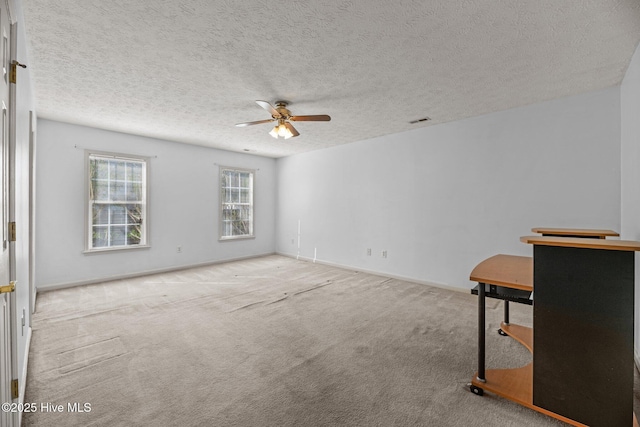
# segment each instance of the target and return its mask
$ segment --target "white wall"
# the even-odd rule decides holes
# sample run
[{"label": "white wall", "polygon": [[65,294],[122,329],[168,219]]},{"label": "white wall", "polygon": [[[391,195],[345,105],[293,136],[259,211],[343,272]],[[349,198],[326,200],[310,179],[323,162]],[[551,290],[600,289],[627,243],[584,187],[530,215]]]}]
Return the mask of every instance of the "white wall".
[{"label": "white wall", "polygon": [[[621,96],[621,235],[624,239],[633,240],[640,240],[640,45],[635,52],[620,88]],[[635,343],[636,363],[640,364],[640,266],[639,257],[636,253],[635,308]]]},{"label": "white wall", "polygon": [[[278,164],[277,252],[330,263],[453,287],[470,288],[469,273],[478,262],[497,253],[532,255],[532,247],[519,242],[519,236],[531,234],[530,229],[536,226],[620,229],[620,90],[616,87],[609,89],[402,133],[279,159]],[[298,251],[298,220],[300,224],[300,247]],[[372,256],[366,256],[367,247],[372,249]],[[384,249],[389,257],[380,257]]]},{"label": "white wall", "polygon": [[[230,152],[107,131],[46,120],[38,120],[37,217],[37,289],[81,283],[145,272],[272,253],[275,246],[275,159]],[[85,149],[99,150],[152,157],[149,164],[149,201],[150,249],[84,254],[84,173]],[[257,169],[255,179],[255,239],[218,242],[218,230],[219,170],[217,165]],[[182,246],[183,253],[176,252],[178,244]]]}]

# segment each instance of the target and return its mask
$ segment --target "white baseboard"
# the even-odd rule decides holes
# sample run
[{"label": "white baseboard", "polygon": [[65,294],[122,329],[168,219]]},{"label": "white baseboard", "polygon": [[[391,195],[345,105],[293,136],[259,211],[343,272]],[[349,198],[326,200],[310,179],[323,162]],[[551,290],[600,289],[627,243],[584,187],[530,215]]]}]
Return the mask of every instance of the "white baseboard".
[{"label": "white baseboard", "polygon": [[266,253],[234,258],[224,259],[193,264],[157,269],[141,271],[126,274],[107,276],[86,280],[43,285],[37,287],[37,293],[42,292],[79,286],[99,283],[111,281],[127,279],[143,276],[184,270],[194,268],[202,267],[247,259],[258,258],[276,254],[273,252]]},{"label": "white baseboard", "polygon": [[[23,362],[23,371],[21,374],[20,383],[19,398],[19,404],[23,404],[25,398],[27,377],[28,365],[28,361],[29,357],[31,340],[32,336],[32,329],[29,325],[26,339],[25,354]],[[19,411],[18,426],[19,427],[22,425],[22,411]]]},{"label": "white baseboard", "polygon": [[430,281],[425,281],[405,276],[391,274],[383,271],[370,270],[342,264],[310,258],[280,252],[276,252],[276,254],[305,261],[341,268],[354,271],[358,271],[366,273],[409,282],[454,291],[468,293],[471,288],[463,288]]}]

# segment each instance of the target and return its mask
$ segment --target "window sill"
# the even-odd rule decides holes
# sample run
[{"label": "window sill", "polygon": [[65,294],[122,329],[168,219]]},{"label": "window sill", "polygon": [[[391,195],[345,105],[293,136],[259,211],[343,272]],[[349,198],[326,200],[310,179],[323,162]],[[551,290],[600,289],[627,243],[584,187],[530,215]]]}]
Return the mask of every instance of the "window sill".
[{"label": "window sill", "polygon": [[134,250],[149,249],[151,245],[137,245],[133,246],[123,246],[103,248],[89,249],[85,249],[82,253],[86,255],[90,255],[94,254],[114,252],[127,251]]},{"label": "window sill", "polygon": [[255,236],[251,235],[253,236],[245,236],[229,237],[219,238],[218,241],[221,242],[235,241],[242,240],[246,240],[255,239]]}]

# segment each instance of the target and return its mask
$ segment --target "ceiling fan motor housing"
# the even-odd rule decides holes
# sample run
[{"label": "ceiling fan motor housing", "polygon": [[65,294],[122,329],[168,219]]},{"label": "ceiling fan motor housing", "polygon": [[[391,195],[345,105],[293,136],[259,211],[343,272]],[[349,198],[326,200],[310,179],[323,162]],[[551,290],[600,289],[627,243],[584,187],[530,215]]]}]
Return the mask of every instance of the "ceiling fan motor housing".
[{"label": "ceiling fan motor housing", "polygon": [[[288,103],[287,101],[277,101],[276,104],[276,111],[280,114],[282,118],[287,119],[291,116],[291,115],[290,111],[285,107],[289,104]],[[277,117],[273,116],[275,117],[273,118],[279,118]]]}]

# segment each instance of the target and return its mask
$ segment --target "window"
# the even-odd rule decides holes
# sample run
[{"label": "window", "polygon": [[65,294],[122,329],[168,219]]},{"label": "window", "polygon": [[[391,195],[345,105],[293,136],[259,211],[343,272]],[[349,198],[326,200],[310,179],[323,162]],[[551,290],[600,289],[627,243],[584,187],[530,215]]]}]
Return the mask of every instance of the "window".
[{"label": "window", "polygon": [[221,215],[220,240],[224,240],[254,237],[253,214],[253,195],[254,171],[221,167],[220,172],[221,194]]},{"label": "window", "polygon": [[147,178],[147,159],[114,154],[96,153],[87,153],[88,163],[88,223],[87,250],[121,249],[126,248],[142,247],[147,245],[147,228],[146,224],[147,192],[146,184]]}]

